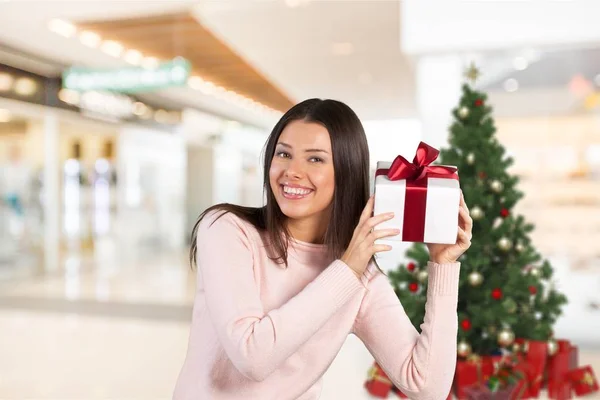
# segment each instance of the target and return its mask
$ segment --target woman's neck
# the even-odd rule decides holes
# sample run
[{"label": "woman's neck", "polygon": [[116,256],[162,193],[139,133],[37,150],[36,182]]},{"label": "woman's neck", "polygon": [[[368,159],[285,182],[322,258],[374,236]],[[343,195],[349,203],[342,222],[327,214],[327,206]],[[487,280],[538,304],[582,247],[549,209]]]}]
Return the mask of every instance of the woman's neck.
[{"label": "woman's neck", "polygon": [[302,220],[288,219],[287,222],[287,227],[292,237],[299,241],[316,244],[322,244],[325,234],[326,228],[326,224],[323,223],[321,218],[311,218]]}]

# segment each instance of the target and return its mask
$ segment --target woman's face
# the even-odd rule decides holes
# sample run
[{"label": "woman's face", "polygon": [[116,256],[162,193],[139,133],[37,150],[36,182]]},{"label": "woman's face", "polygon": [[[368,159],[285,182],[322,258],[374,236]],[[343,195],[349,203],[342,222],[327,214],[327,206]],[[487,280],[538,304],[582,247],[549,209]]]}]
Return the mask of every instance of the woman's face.
[{"label": "woman's face", "polygon": [[333,199],[335,185],[333,159],[330,137],[326,128],[319,124],[300,120],[289,122],[282,132],[278,140],[269,173],[271,189],[282,212],[289,218],[299,220],[328,218],[329,207]]}]

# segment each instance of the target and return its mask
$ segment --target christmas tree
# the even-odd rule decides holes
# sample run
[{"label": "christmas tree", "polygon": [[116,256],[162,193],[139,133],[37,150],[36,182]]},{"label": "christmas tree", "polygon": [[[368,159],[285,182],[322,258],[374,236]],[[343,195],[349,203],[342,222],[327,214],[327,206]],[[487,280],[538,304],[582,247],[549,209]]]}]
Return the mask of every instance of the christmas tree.
[{"label": "christmas tree", "polygon": [[[528,235],[533,229],[533,225],[526,222],[524,218],[513,214],[512,209],[523,196],[517,189],[518,177],[509,175],[506,170],[513,164],[513,159],[506,155],[505,149],[496,139],[491,107],[486,104],[487,96],[465,82],[459,104],[453,111],[454,120],[450,129],[449,148],[440,150],[439,164],[457,166],[462,190],[473,220],[473,236],[471,248],[460,258],[461,266],[458,309],[459,326],[458,339],[458,355],[464,357],[472,353],[483,355],[496,353],[501,349],[516,350],[515,338],[547,341],[555,348],[552,328],[567,299],[554,288],[551,281],[553,270],[549,262],[536,252]],[[426,266],[429,256],[427,249],[422,243],[416,243],[407,252],[408,262],[389,272],[389,278],[413,325],[419,330],[424,317],[428,276]],[[480,72],[472,65],[465,74],[473,84]]]}]

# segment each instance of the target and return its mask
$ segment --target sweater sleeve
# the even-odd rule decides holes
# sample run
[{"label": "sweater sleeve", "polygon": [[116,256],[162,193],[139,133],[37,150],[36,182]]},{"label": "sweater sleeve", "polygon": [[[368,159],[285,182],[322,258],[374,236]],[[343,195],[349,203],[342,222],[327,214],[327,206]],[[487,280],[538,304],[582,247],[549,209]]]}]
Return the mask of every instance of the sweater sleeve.
[{"label": "sweater sleeve", "polygon": [[460,263],[444,264],[437,264],[429,262],[428,266],[429,278],[424,320],[420,335],[406,314],[387,277],[378,270],[368,285],[368,290],[360,309],[354,327],[354,332],[361,340],[393,383],[409,398],[417,400],[435,400],[446,399],[451,387],[456,365],[456,345],[458,325],[457,309]]},{"label": "sweater sleeve", "polygon": [[261,302],[258,286],[254,276],[252,244],[235,216],[229,213],[215,220],[210,214],[200,223],[197,238],[198,291],[204,291],[207,310],[221,344],[233,365],[245,376],[256,381],[264,380],[317,331],[343,304],[365,287],[344,262],[336,260],[302,290],[280,307],[266,312]]}]

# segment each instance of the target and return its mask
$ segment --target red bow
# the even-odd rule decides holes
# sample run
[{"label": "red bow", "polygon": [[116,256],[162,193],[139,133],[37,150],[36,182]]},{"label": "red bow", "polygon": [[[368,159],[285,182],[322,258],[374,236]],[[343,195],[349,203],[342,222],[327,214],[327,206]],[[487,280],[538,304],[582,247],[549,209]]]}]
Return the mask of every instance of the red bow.
[{"label": "red bow", "polygon": [[389,180],[393,181],[405,179],[413,181],[417,181],[427,177],[440,177],[458,179],[456,172],[458,168],[447,166],[430,166],[431,163],[436,160],[439,154],[438,150],[423,142],[420,142],[416,154],[412,163],[406,160],[403,156],[399,155],[396,157],[389,169],[381,169],[379,174],[386,174]]}]

